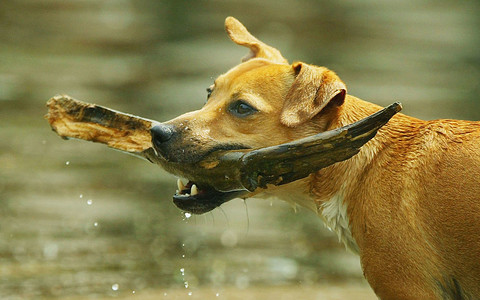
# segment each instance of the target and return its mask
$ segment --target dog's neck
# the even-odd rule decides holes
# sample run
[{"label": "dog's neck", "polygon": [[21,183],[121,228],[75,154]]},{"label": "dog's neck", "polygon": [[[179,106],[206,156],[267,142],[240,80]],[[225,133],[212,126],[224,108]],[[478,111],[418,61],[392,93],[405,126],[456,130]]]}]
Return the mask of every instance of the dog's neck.
[{"label": "dog's neck", "polygon": [[[254,197],[265,198],[275,197],[295,205],[299,205],[314,211],[322,217],[327,227],[336,234],[349,250],[355,253],[360,253],[357,239],[352,232],[352,216],[359,215],[352,213],[355,208],[356,201],[363,196],[357,194],[360,187],[364,186],[363,176],[381,160],[388,159],[389,155],[381,155],[389,146],[389,142],[397,140],[396,137],[412,130],[403,127],[410,122],[422,121],[398,113],[389,123],[379,130],[376,136],[361,148],[360,152],[348,160],[334,164],[315,173],[304,179],[282,186],[267,189]],[[341,107],[327,107],[326,115],[320,116],[307,128],[302,128],[307,132],[314,134],[320,130],[324,131],[341,127],[353,123],[379,111],[382,107],[356,98],[348,95]],[[410,119],[405,122],[405,118]]]},{"label": "dog's neck", "polygon": [[[335,232],[346,247],[354,252],[359,253],[357,241],[352,233],[352,212],[355,208],[355,200],[362,196],[358,194],[361,186],[365,185],[362,179],[366,173],[370,171],[379,160],[388,159],[388,155],[383,155],[383,151],[389,147],[388,141],[395,140],[394,136],[398,135],[397,128],[398,122],[395,118],[408,118],[413,121],[418,120],[404,115],[400,115],[393,118],[389,123],[379,130],[376,136],[363,147],[357,155],[345,161],[337,163],[316,173],[311,176],[311,187],[310,191],[311,201],[315,203],[317,213],[322,217],[326,225],[330,230]],[[344,126],[364,118],[380,110],[382,107],[363,101],[349,95],[343,105],[338,110],[329,123],[327,130]]]}]

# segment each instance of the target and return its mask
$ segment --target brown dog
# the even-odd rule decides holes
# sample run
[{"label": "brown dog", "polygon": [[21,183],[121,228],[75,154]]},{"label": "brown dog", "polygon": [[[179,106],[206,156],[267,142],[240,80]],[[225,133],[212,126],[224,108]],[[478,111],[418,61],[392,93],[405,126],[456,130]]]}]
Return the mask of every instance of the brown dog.
[{"label": "brown dog", "polygon": [[[398,113],[355,157],[321,170],[307,178],[279,187],[273,187],[241,197],[260,197],[271,196],[298,203],[316,211],[352,251],[359,253],[365,276],[377,295],[382,299],[480,299],[480,122],[449,120],[424,121]],[[208,91],[208,101],[202,109],[182,115],[155,129],[153,141],[157,152],[169,163],[192,163],[215,150],[228,149],[259,148],[283,143],[349,124],[378,111],[380,107],[347,94],[345,85],[335,73],[323,67],[318,67],[299,62],[290,65],[277,50],[256,39],[236,19],[229,17],[226,21],[226,29],[233,42],[250,48],[250,54],[238,65],[216,79]],[[197,207],[200,213],[222,204],[228,197],[210,187],[202,187],[190,182],[185,186],[179,182],[179,193],[174,197],[185,207]]]}]

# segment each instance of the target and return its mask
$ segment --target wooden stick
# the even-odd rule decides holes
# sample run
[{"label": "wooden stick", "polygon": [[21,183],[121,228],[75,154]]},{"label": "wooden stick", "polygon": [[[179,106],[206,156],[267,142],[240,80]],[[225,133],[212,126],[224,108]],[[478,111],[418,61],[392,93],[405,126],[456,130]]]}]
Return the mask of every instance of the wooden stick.
[{"label": "wooden stick", "polygon": [[284,144],[258,149],[219,151],[213,153],[198,162],[192,163],[175,163],[167,161],[156,153],[153,147],[150,129],[160,123],[154,121],[115,111],[104,107],[75,100],[68,96],[63,95],[51,98],[47,103],[49,111],[46,117],[55,132],[63,138],[76,138],[105,144],[113,148],[130,153],[156,163],[169,172],[185,178],[204,186],[209,186],[223,192],[238,190],[253,191],[259,188],[266,188],[267,184],[282,185],[303,178],[325,167],[354,156],[364,144],[374,137],[377,131],[384,125],[401,109],[401,103],[396,103],[368,117],[350,125]]},{"label": "wooden stick", "polygon": [[48,111],[46,118],[55,132],[64,139],[74,138],[106,144],[108,146],[119,150],[142,156],[142,152],[152,147],[150,128],[158,122],[119,112],[100,106],[76,100],[66,95],[57,95],[47,102]]}]

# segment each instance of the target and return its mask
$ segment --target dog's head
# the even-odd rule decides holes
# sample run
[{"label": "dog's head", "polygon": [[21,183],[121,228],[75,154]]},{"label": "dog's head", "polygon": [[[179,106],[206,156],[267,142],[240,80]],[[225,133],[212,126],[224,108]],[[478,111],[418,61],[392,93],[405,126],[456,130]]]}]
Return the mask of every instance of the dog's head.
[{"label": "dog's head", "polygon": [[[267,45],[252,36],[240,22],[230,16],[225,23],[227,33],[236,44],[248,47],[250,51],[241,63],[218,77],[207,90],[207,102],[200,110],[189,112],[169,121],[152,128],[153,145],[158,154],[162,157],[168,170],[175,174],[175,164],[192,164],[200,161],[214,151],[225,150],[259,148],[276,145],[325,131],[336,116],[346,96],[346,86],[335,73],[323,67],[318,67],[299,62],[290,65],[277,49]],[[203,213],[236,196],[249,197],[243,192],[233,192],[225,193],[217,191],[215,187],[203,186],[199,183],[193,187],[194,183],[190,182],[185,186],[179,184],[179,191],[174,198],[175,203],[182,209],[196,213]],[[182,171],[181,175],[189,177]]]}]

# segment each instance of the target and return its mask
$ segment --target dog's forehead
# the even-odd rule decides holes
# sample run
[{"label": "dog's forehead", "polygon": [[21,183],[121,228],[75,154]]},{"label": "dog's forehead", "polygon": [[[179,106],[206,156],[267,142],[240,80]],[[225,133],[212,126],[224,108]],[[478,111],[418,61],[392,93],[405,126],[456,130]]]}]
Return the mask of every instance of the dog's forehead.
[{"label": "dog's forehead", "polygon": [[270,74],[270,76],[277,76],[285,72],[290,69],[289,65],[283,64],[279,64],[263,59],[253,59],[246,62],[240,64],[234,67],[225,73],[219,76],[215,81],[215,87],[226,86],[230,86],[238,80],[245,84],[246,79],[250,78],[254,80],[260,80],[266,77],[258,75],[261,73]]}]

